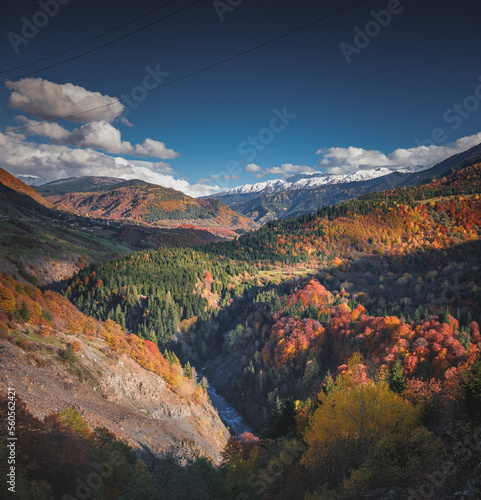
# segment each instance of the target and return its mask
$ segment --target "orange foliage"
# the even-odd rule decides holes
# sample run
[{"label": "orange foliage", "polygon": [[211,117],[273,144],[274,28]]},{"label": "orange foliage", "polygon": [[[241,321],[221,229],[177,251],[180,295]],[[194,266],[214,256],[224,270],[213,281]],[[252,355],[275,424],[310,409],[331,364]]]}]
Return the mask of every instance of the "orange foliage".
[{"label": "orange foliage", "polygon": [[[175,364],[169,365],[153,342],[141,339],[135,335],[125,333],[120,325],[111,320],[107,320],[103,323],[81,313],[63,296],[51,291],[42,292],[32,285],[23,285],[5,273],[0,272],[0,321],[6,322],[12,315],[16,307],[25,302],[30,314],[30,323],[38,327],[41,334],[45,335],[64,330],[70,334],[101,338],[116,352],[124,354],[133,359],[142,367],[155,373],[166,380],[176,392],[185,386],[183,391],[186,398],[190,397],[194,390],[193,386],[194,382],[184,377],[181,367]],[[76,340],[72,343],[73,350],[77,351],[81,349],[82,345],[80,341]],[[52,318],[44,318],[43,310],[47,310]]]}]

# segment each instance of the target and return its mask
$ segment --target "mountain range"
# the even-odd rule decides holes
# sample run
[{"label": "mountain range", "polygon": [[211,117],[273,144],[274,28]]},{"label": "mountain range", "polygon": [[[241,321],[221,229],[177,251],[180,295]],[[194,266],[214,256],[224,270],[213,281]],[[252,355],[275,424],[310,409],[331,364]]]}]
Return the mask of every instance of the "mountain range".
[{"label": "mountain range", "polygon": [[457,165],[461,166],[481,160],[481,144],[455,155],[427,169],[418,168],[394,170],[384,167],[374,169],[360,170],[351,174],[336,175],[319,173],[309,174],[298,174],[284,180],[280,179],[245,185],[234,188],[223,193],[209,196],[220,200],[238,213],[248,217],[260,224],[279,218],[286,218],[314,212],[323,206],[334,205],[342,202],[371,192],[394,189],[398,187],[415,185],[442,174]]},{"label": "mountain range", "polygon": [[[64,279],[88,263],[146,248],[167,246],[200,245],[217,241],[222,238],[204,229],[191,226],[168,228],[153,227],[120,218],[116,220],[98,219],[64,211],[56,208],[52,202],[5,170],[0,168],[0,269],[19,279],[41,286],[54,283],[61,284]],[[92,181],[83,179],[79,183],[88,184],[92,188]],[[107,178],[98,178],[97,183],[109,182]],[[220,203],[214,200],[213,205]]]},{"label": "mountain range", "polygon": [[38,187],[38,191],[43,195],[56,207],[62,210],[76,213],[84,216],[146,225],[152,227],[189,227],[207,230],[219,236],[225,237],[234,236],[240,232],[257,228],[257,223],[237,214],[220,201],[213,199],[196,199],[176,190],[138,180],[128,180],[106,177],[82,177],[57,180]]},{"label": "mountain range", "polygon": [[[477,479],[481,454],[475,449],[468,459],[458,453],[457,443],[467,443],[479,422],[481,375],[481,152],[479,146],[424,171],[381,173],[349,179],[295,176],[290,182],[304,187],[262,195],[268,209],[299,211],[300,216],[271,221],[234,239],[222,239],[209,232],[185,227],[184,217],[196,214],[195,223],[239,216],[216,199],[194,200],[178,192],[142,182],[100,177],[61,179],[37,191],[0,169],[0,405],[4,408],[9,388],[16,387],[18,441],[22,445],[17,486],[29,493],[18,498],[88,497],[78,492],[78,479],[87,482],[115,448],[126,458],[102,484],[89,487],[96,498],[250,498],[302,500],[309,498],[405,498],[442,468],[446,456],[459,471],[436,498],[455,498]],[[366,397],[370,397],[370,445],[362,449]],[[327,198],[340,200],[355,196],[356,191],[365,195],[319,209]],[[244,203],[257,203],[258,194],[245,192],[231,196],[254,196]],[[266,478],[261,496],[254,478]],[[233,405],[239,427],[231,426]],[[177,228],[155,227],[169,222]]]}]

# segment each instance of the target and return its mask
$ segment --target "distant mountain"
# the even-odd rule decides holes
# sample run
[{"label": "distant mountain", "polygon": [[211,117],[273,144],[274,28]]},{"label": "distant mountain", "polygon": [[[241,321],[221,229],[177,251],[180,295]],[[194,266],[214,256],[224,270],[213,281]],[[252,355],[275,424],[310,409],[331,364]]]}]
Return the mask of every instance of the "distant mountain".
[{"label": "distant mountain", "polygon": [[461,153],[455,155],[428,169],[422,170],[420,166],[413,169],[403,169],[394,171],[387,168],[380,168],[372,170],[361,170],[353,174],[345,175],[335,175],[318,173],[314,174],[300,174],[284,180],[275,180],[249,185],[240,186],[223,193],[212,196],[220,200],[237,212],[250,218],[258,223],[263,224],[270,220],[295,216],[314,212],[319,208],[326,205],[333,205],[375,191],[389,190],[398,187],[416,185],[441,175],[456,167],[462,167],[481,160],[481,144]]},{"label": "distant mountain", "polygon": [[[203,245],[223,239],[205,230],[185,225],[174,228],[158,228],[136,225],[129,221],[106,221],[85,217],[55,209],[52,204],[39,193],[4,170],[0,168],[0,271],[5,271],[19,279],[26,280],[41,286],[56,283],[61,284],[64,279],[88,263],[110,258],[117,254],[124,254],[136,250],[166,246]],[[221,203],[212,199],[213,205]]]},{"label": "distant mountain", "polygon": [[17,175],[16,177],[23,182],[28,185],[37,187],[38,186],[43,185],[49,182],[52,182],[53,179],[43,178],[38,176],[32,175]]},{"label": "distant mountain", "polygon": [[402,173],[408,173],[408,169],[394,170],[385,167],[381,167],[376,169],[363,170],[350,174],[337,175],[333,174],[315,173],[298,174],[285,179],[276,179],[254,184],[247,184],[229,190],[216,196],[216,198],[235,195],[253,195],[272,194],[301,189],[312,189],[317,187],[326,185],[343,184],[354,182],[360,182],[378,178],[397,172]]},{"label": "distant mountain", "polygon": [[186,225],[191,228],[206,229],[220,236],[230,236],[257,227],[256,223],[237,214],[223,203],[214,199],[195,199],[176,190],[138,180],[128,180],[100,177],[83,177],[58,180],[40,187],[39,191],[48,197],[48,200],[61,210],[72,212],[85,216],[148,225],[152,227],[181,227]]},{"label": "distant mountain", "polygon": [[0,183],[6,187],[11,189],[18,193],[23,194],[34,200],[41,205],[45,206],[50,207],[52,206],[51,202],[47,201],[44,197],[35,190],[2,168],[0,168]]},{"label": "distant mountain", "polygon": [[82,176],[84,177],[74,177],[55,180],[42,185],[38,187],[38,191],[45,196],[57,196],[69,193],[94,192],[112,189],[115,186],[120,186],[124,183],[141,183],[144,181],[127,181],[123,179],[110,177]]}]

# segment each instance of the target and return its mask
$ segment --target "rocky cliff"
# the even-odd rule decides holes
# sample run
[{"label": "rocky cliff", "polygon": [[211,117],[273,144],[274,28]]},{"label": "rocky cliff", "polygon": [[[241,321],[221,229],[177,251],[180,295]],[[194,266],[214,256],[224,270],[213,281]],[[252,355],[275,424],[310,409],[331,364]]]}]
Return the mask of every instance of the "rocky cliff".
[{"label": "rocky cliff", "polygon": [[[9,334],[9,340],[0,340],[0,392],[12,386],[26,402],[31,412],[40,418],[69,406],[78,410],[88,422],[91,429],[102,425],[124,439],[138,451],[160,453],[176,448],[183,453],[210,456],[216,464],[220,462],[220,454],[230,434],[205,395],[197,403],[173,391],[165,381],[155,373],[146,370],[129,357],[113,352],[101,339],[57,333],[54,337],[40,335],[41,331],[32,325],[24,325],[21,329]],[[75,341],[80,342],[80,351],[67,363],[59,355],[66,344]]]}]

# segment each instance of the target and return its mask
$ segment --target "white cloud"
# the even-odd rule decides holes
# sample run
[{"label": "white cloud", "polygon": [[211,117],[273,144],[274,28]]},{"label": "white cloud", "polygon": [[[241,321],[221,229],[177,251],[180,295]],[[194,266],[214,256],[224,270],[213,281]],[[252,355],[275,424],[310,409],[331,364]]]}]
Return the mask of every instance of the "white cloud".
[{"label": "white cloud", "polygon": [[[131,155],[135,156],[159,158],[164,160],[178,158],[180,154],[171,149],[168,149],[163,142],[158,141],[147,138],[142,145],[138,144],[134,146],[129,141],[122,141],[120,131],[105,120],[101,121],[94,121],[84,124],[80,127],[70,131],[56,123],[44,123],[29,119],[23,116],[17,116],[16,119],[23,125],[31,127],[23,131],[25,135],[38,135],[50,138],[56,142],[73,146],[85,148],[100,149],[113,154]],[[6,132],[15,130],[15,128],[8,127]]]},{"label": "white cloud", "polygon": [[[44,123],[34,120],[28,119],[27,117],[19,115],[15,117],[15,119],[21,127],[31,127],[16,135],[25,137],[27,135],[38,135],[51,138],[55,140],[61,140],[67,138],[70,132],[66,129],[57,123]],[[15,132],[11,132],[17,127],[7,127],[6,131],[10,136],[15,135]]]},{"label": "white cloud", "polygon": [[306,166],[295,165],[289,164],[284,164],[280,167],[275,167],[267,169],[263,171],[262,175],[278,175],[287,176],[291,175],[295,173],[312,173],[317,171],[314,168]]},{"label": "white cloud", "polygon": [[[63,117],[82,113],[77,116],[72,116],[69,120],[77,122],[86,122],[94,120],[105,120],[110,122],[121,116],[126,107],[115,98],[96,92],[92,92],[71,83],[57,84],[41,78],[26,78],[15,82],[7,81],[6,86],[12,91],[7,104],[12,108],[31,114],[44,120],[58,119]],[[81,112],[91,110],[85,113]]]},{"label": "white cloud", "polygon": [[164,159],[175,159],[181,155],[172,149],[168,149],[163,142],[158,141],[147,138],[142,145],[136,145],[132,154],[148,157],[152,157]]},{"label": "white cloud", "polygon": [[87,175],[117,177],[127,179],[139,179],[152,183],[179,190],[191,196],[203,196],[221,191],[218,185],[210,186],[199,183],[191,184],[186,180],[175,178],[172,168],[166,162],[132,161],[119,157],[113,157],[92,149],[82,149],[53,144],[38,144],[26,141],[23,137],[17,134],[8,135],[0,132],[0,164],[14,175],[25,174],[54,179]]},{"label": "white cloud", "polygon": [[131,143],[127,141],[122,141],[120,131],[106,121],[93,121],[82,125],[82,126],[74,130],[61,142],[77,147],[97,149],[101,149],[114,154],[129,154],[133,149]]},{"label": "white cloud", "polygon": [[336,147],[319,150],[315,153],[323,156],[319,166],[327,172],[335,174],[349,174],[361,169],[387,167],[394,169],[422,167],[429,168],[451,156],[464,151],[476,145],[481,143],[481,133],[461,138],[452,143],[444,145],[421,146],[407,149],[398,149],[387,155],[379,151],[353,147],[344,148]]},{"label": "white cloud", "polygon": [[279,167],[276,167],[264,169],[258,165],[252,163],[245,166],[245,171],[250,173],[254,173],[254,177],[261,178],[267,175],[288,176],[297,173],[311,173],[316,171],[314,168],[306,166],[295,165],[291,164],[283,164]]},{"label": "white cloud", "polygon": [[249,163],[245,168],[245,171],[251,173],[261,172],[262,171],[262,167],[253,163]]},{"label": "white cloud", "polygon": [[121,117],[119,120],[123,125],[129,127],[133,127],[134,125],[125,117]]}]

